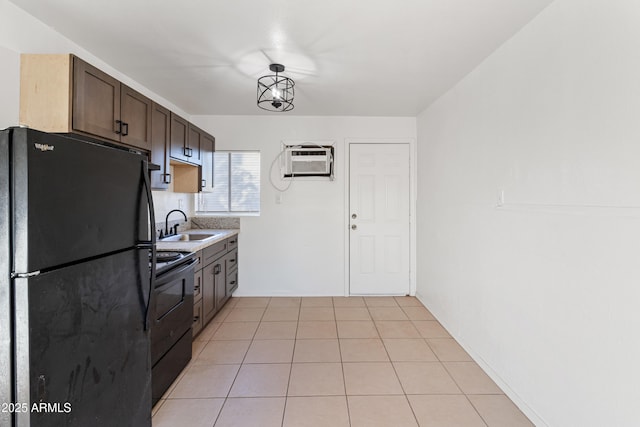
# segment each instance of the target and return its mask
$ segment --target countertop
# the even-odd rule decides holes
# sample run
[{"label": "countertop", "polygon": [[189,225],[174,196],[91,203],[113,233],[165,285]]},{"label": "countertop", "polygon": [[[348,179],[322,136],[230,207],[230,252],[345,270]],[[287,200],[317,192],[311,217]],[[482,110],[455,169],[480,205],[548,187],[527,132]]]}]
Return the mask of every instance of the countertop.
[{"label": "countertop", "polygon": [[239,234],[240,229],[191,229],[189,230],[181,231],[177,234],[189,234],[212,233],[219,233],[211,239],[200,241],[157,241],[156,246],[158,250],[168,250],[183,251],[196,252],[218,242],[222,241],[229,237]]}]

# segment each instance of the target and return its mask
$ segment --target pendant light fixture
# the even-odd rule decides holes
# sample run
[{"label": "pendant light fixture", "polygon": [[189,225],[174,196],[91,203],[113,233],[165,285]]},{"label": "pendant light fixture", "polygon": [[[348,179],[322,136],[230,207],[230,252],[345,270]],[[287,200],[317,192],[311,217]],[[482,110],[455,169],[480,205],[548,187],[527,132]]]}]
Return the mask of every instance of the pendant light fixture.
[{"label": "pendant light fixture", "polygon": [[270,64],[269,69],[276,75],[267,75],[259,78],[257,85],[257,105],[262,109],[269,111],[284,112],[292,110],[294,107],[293,103],[294,95],[294,82],[292,79],[278,75],[286,69],[283,64]]}]

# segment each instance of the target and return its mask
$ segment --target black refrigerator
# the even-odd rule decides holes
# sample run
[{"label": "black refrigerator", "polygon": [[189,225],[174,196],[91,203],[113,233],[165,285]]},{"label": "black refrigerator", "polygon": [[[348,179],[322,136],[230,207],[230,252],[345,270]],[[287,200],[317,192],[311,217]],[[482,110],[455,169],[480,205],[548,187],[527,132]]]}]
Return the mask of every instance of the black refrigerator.
[{"label": "black refrigerator", "polygon": [[70,426],[151,426],[151,367],[148,323],[153,274],[149,262],[155,255],[155,234],[151,232],[154,219],[146,156],[132,151],[102,144],[77,136],[49,134],[23,128],[10,128],[0,132],[0,402],[0,425],[13,427]]}]

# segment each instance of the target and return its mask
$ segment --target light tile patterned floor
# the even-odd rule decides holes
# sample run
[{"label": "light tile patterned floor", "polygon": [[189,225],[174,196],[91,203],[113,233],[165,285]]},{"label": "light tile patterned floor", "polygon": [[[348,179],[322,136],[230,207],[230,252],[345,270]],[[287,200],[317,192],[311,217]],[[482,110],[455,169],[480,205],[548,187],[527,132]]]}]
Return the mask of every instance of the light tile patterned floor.
[{"label": "light tile patterned floor", "polygon": [[532,426],[529,421],[416,298],[408,297],[356,297],[342,298],[319,297],[315,298],[233,298],[194,341],[192,361],[153,410],[153,427],[270,427],[384,427],[421,426],[438,427],[475,426],[504,427]]}]

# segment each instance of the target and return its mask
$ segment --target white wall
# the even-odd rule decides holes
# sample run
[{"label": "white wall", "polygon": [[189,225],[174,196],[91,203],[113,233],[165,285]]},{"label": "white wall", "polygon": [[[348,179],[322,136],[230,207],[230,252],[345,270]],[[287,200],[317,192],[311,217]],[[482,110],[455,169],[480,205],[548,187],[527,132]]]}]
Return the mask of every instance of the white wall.
[{"label": "white wall", "polygon": [[17,53],[0,45],[0,74],[0,129],[18,124],[19,108],[19,71],[20,57]]},{"label": "white wall", "polygon": [[[2,20],[0,27],[0,91],[0,129],[19,124],[20,53],[73,53],[147,96],[162,105],[183,116],[189,117],[184,111],[165,99],[150,91],[75,43],[20,9],[6,0],[0,0],[0,16]],[[178,208],[179,200],[183,202],[183,210],[191,216],[193,209],[193,199],[190,195],[168,192],[154,192],[157,219],[159,223],[169,210]]]},{"label": "white wall", "polygon": [[[171,183],[168,189],[163,191],[153,191],[154,210],[156,223],[164,223],[166,216],[171,210],[180,209],[186,213],[188,217],[192,217],[194,214],[194,199],[193,194],[187,193],[177,193],[173,192],[173,183]],[[170,221],[183,218],[178,214],[172,214]],[[171,167],[170,173],[174,176],[173,167]]]},{"label": "white wall", "polygon": [[[184,111],[172,103],[149,90],[80,46],[6,0],[0,0],[0,16],[2,20],[0,27],[0,58],[3,69],[8,66],[9,70],[0,70],[0,87],[3,91],[9,88],[13,91],[17,88],[19,94],[19,53],[73,53],[162,105],[179,114],[189,117]],[[16,121],[19,110],[17,99],[0,99],[0,114],[7,105],[16,109],[15,117],[7,116]],[[4,117],[0,116],[0,126]],[[11,125],[18,124],[14,121]]]},{"label": "white wall", "polygon": [[[539,426],[640,426],[640,219],[640,3],[634,0],[557,0],[460,83],[418,117],[418,295],[450,331],[490,372]],[[505,206],[496,207],[501,189],[505,195]]]},{"label": "white wall", "polygon": [[[235,295],[344,295],[346,259],[344,242],[347,225],[345,221],[345,175],[344,150],[345,138],[415,138],[416,130],[415,118],[317,117],[276,116],[194,116],[191,121],[216,136],[216,150],[259,150],[261,154],[261,213],[259,217],[241,217],[239,261],[241,265],[240,287]],[[324,179],[312,181],[295,181],[283,197],[281,205],[276,203],[276,192],[267,181],[270,165],[279,152],[283,140],[335,141],[336,180],[332,182]],[[277,181],[281,187],[285,183]]]}]

